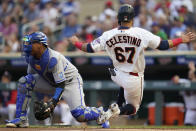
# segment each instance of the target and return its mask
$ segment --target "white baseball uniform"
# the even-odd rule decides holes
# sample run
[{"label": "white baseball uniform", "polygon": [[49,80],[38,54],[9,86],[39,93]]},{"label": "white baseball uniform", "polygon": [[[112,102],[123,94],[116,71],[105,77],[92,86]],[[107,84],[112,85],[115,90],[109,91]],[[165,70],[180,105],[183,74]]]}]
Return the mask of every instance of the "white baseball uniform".
[{"label": "white baseball uniform", "polygon": [[[124,92],[125,98],[127,104],[131,104],[136,108],[136,112],[138,110],[143,96],[143,84],[144,82],[143,75],[145,67],[145,63],[144,52],[145,48],[149,47],[155,49],[158,47],[161,39],[157,36],[146,30],[136,27],[132,27],[128,29],[123,29],[115,28],[111,30],[104,32],[101,36],[90,43],[92,48],[94,52],[105,51],[107,52],[109,56],[112,60],[115,68],[116,76],[111,76],[112,80],[120,86],[124,88]],[[131,75],[131,74],[135,74],[136,75]]]}]

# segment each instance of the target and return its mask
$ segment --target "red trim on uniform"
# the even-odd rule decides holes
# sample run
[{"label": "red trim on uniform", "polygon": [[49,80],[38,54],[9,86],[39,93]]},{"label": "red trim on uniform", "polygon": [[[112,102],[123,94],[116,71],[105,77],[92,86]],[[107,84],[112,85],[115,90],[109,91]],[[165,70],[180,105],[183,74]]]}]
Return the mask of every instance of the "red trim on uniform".
[{"label": "red trim on uniform", "polygon": [[6,104],[7,107],[9,104],[16,104],[17,92],[17,90],[13,90],[12,92],[11,90],[11,97],[10,99]]},{"label": "red trim on uniform", "polygon": [[134,110],[132,114],[129,115],[135,115],[136,113],[136,108],[131,104],[134,108]]},{"label": "red trim on uniform", "polygon": [[174,47],[182,43],[182,38],[177,38],[172,40],[173,44],[173,48]]},{"label": "red trim on uniform", "polygon": [[139,76],[138,73],[130,72],[129,73],[129,74],[135,76]]},{"label": "red trim on uniform", "polygon": [[75,46],[79,49],[81,50],[82,48],[83,43],[81,42],[75,42]]}]

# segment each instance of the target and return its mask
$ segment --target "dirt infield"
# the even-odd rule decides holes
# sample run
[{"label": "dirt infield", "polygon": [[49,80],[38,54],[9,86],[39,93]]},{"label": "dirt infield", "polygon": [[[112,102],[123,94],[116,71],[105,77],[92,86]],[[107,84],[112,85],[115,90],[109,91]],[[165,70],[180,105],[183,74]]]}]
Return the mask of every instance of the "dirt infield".
[{"label": "dirt infield", "polygon": [[196,129],[172,129],[174,128],[170,129],[164,129],[166,128],[162,129],[159,128],[155,129],[142,129],[144,128],[140,129],[116,129],[112,128],[108,129],[96,128],[81,128],[83,129],[75,128],[0,128],[0,131],[64,131],[62,130],[71,131],[176,131],[174,130],[181,131],[191,131],[196,130]]}]

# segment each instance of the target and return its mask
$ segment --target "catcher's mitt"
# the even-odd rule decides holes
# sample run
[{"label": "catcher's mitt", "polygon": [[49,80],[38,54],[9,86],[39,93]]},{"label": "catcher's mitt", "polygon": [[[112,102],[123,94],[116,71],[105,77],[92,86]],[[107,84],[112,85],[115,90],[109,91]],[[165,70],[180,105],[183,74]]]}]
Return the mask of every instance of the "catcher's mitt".
[{"label": "catcher's mitt", "polygon": [[52,115],[54,109],[56,105],[56,102],[53,102],[53,100],[48,101],[50,102],[36,101],[35,100],[34,107],[34,114],[36,119],[39,120],[44,120]]}]

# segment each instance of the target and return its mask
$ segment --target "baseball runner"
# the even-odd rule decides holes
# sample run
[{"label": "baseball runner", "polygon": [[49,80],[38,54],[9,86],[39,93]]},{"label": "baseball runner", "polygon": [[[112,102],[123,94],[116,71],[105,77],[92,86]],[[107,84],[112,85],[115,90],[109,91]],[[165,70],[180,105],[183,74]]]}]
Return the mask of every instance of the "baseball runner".
[{"label": "baseball runner", "polygon": [[[118,12],[118,19],[119,27],[105,32],[101,36],[90,43],[84,43],[80,42],[78,38],[74,36],[69,39],[77,48],[85,52],[91,53],[103,51],[106,51],[113,62],[115,69],[110,69],[111,75],[111,79],[121,87],[120,92],[121,95],[119,96],[121,101],[118,102],[119,106],[115,103],[111,105],[109,110],[103,116],[102,114],[103,121],[107,120],[111,117],[118,115],[118,114],[123,115],[133,115],[138,111],[143,95],[144,74],[145,64],[144,52],[145,48],[149,47],[155,49],[162,50],[166,50],[170,48],[174,47],[182,43],[187,43],[196,39],[196,35],[190,32],[186,34],[182,34],[180,38],[178,38],[171,40],[163,40],[158,36],[154,35],[150,32],[146,30],[136,27],[132,27],[133,23],[134,13],[134,8],[130,5],[126,4],[121,6]],[[125,97],[126,105],[122,106],[123,98]]]},{"label": "baseball runner", "polygon": [[23,53],[25,57],[28,64],[27,75],[20,78],[19,83],[17,90],[16,115],[16,119],[7,122],[6,127],[28,127],[29,125],[27,117],[27,109],[31,100],[32,93],[37,91],[43,93],[54,94],[52,98],[48,102],[38,101],[35,102],[34,107],[35,118],[38,120],[43,120],[51,116],[57,104],[61,97],[67,102],[70,108],[71,113],[76,120],[80,122],[85,122],[93,120],[97,120],[99,124],[101,124],[99,120],[100,114],[104,112],[102,107],[98,108],[92,107],[87,107],[84,102],[83,83],[82,79],[75,66],[70,63],[63,55],[49,48],[47,42],[47,36],[41,32],[34,32],[34,33],[27,35],[23,38]]}]

